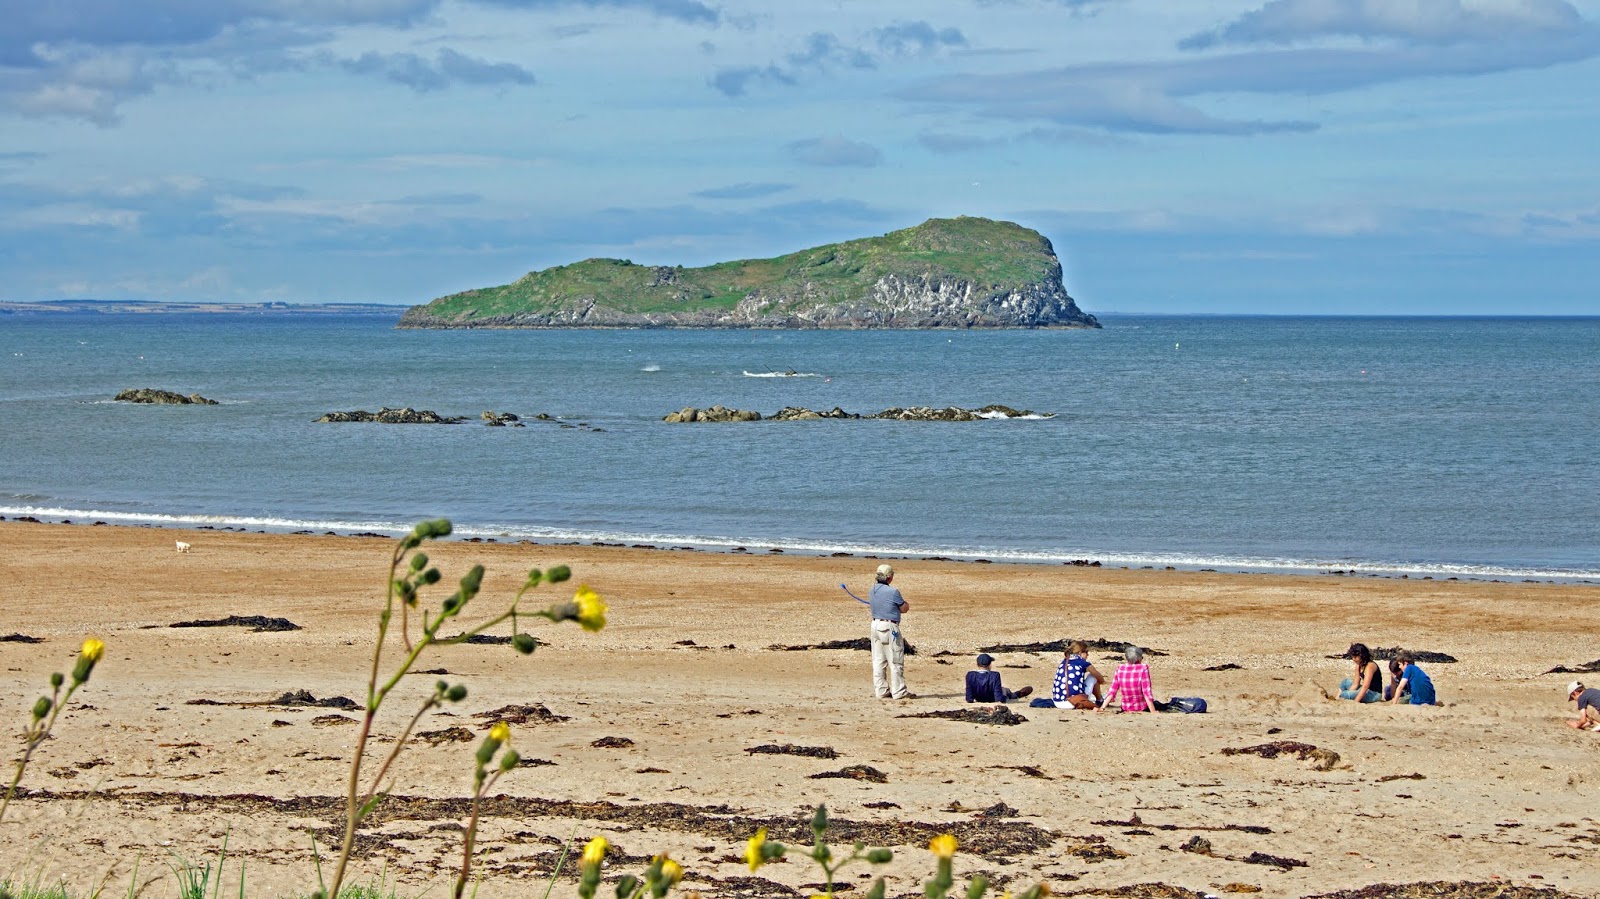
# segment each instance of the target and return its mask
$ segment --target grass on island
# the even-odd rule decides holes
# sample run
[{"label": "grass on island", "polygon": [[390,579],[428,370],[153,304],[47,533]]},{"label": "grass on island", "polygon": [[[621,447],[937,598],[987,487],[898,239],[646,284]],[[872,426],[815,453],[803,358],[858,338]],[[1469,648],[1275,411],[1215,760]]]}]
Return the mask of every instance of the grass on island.
[{"label": "grass on island", "polygon": [[641,266],[625,259],[594,259],[532,272],[512,284],[471,290],[437,299],[423,307],[430,316],[445,321],[553,311],[591,300],[599,306],[627,313],[652,313],[731,309],[753,292],[784,301],[779,305],[847,302],[865,297],[870,287],[886,274],[967,281],[983,292],[1020,287],[1059,277],[1059,268],[1048,241],[1036,232],[1013,223],[965,217],[933,220],[882,236],[821,246],[770,259],[732,261],[699,268]]}]

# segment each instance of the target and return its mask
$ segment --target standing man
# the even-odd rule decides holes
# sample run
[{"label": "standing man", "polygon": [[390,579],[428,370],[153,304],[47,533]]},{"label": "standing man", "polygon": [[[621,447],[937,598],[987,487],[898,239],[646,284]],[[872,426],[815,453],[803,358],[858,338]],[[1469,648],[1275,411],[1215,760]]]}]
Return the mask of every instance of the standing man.
[{"label": "standing man", "polygon": [[872,618],[870,637],[872,654],[874,688],[876,697],[900,699],[915,698],[907,690],[904,677],[904,645],[900,632],[901,614],[910,610],[908,605],[898,589],[891,586],[895,571],[889,564],[883,564],[877,567],[876,582],[868,595]]}]

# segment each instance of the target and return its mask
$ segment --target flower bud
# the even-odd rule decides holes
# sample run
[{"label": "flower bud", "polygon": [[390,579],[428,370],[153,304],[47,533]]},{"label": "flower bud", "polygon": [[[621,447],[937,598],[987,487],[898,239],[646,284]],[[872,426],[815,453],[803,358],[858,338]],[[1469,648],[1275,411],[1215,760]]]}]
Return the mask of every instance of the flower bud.
[{"label": "flower bud", "polygon": [[479,592],[485,569],[482,565],[476,565],[460,580],[461,594],[464,601],[472,598]]},{"label": "flower bud", "polygon": [[448,616],[453,616],[459,612],[464,602],[459,593],[452,594],[443,601],[441,609],[444,614]]},{"label": "flower bud", "polygon": [[827,811],[824,804],[819,804],[816,809],[811,824],[811,828],[818,837],[827,829],[828,825]]},{"label": "flower bud", "polygon": [[518,633],[513,635],[512,640],[513,647],[518,653],[526,655],[531,654],[536,650],[538,643],[537,639],[533,635],[526,633]]},{"label": "flower bud", "polygon": [[412,572],[420,571],[428,564],[428,556],[424,553],[417,553],[411,559],[409,567]]},{"label": "flower bud", "polygon": [[616,896],[620,899],[627,899],[632,896],[639,885],[638,877],[631,875],[625,875],[618,881],[616,889]]},{"label": "flower bud", "polygon": [[881,876],[873,883],[864,899],[884,899],[886,888],[886,882]]},{"label": "flower bud", "polygon": [[893,860],[893,851],[885,848],[877,848],[868,851],[865,855],[866,860],[872,864],[885,864]]},{"label": "flower bud", "polygon": [[33,719],[36,721],[43,719],[50,711],[53,706],[52,700],[48,697],[40,696],[34,705],[32,711]]},{"label": "flower bud", "polygon": [[550,583],[561,583],[571,578],[571,571],[569,567],[564,565],[559,565],[550,569],[544,576],[546,581]]},{"label": "flower bud", "polygon": [[520,754],[514,749],[508,748],[502,755],[499,768],[503,773],[517,767],[521,759]]},{"label": "flower bud", "polygon": [[475,753],[475,758],[480,766],[486,766],[492,759],[495,754],[500,748],[502,741],[497,740],[491,735],[485,739]]},{"label": "flower bud", "polygon": [[449,687],[449,683],[441,679],[441,680],[436,681],[436,694],[443,696],[447,694]]},{"label": "flower bud", "polygon": [[468,691],[467,687],[463,684],[457,684],[450,687],[445,694],[445,698],[451,702],[460,702],[466,698]]},{"label": "flower bud", "polygon": [[966,895],[968,899],[981,899],[987,889],[989,881],[983,874],[975,874],[972,878],[969,884]]},{"label": "flower bud", "polygon": [[64,682],[64,675],[59,672],[53,672],[50,677],[50,683],[53,689],[61,687]]}]

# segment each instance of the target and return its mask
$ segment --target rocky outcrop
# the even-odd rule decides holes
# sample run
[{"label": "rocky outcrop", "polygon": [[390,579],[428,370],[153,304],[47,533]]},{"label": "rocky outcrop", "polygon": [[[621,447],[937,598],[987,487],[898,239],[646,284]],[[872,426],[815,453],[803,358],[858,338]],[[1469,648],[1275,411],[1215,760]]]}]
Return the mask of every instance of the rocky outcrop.
[{"label": "rocky outcrop", "polygon": [[431,410],[417,410],[407,407],[397,409],[385,407],[376,413],[360,410],[346,412],[340,411],[330,412],[314,421],[321,423],[370,422],[390,424],[456,424],[466,419],[458,417],[444,417]]},{"label": "rocky outcrop", "polygon": [[123,390],[114,397],[114,401],[142,404],[201,405],[218,405],[217,401],[206,398],[196,393],[187,396],[171,391],[149,388]]},{"label": "rocky outcrop", "polygon": [[507,412],[484,411],[479,415],[488,427],[525,427],[516,414]]},{"label": "rocky outcrop", "polygon": [[677,412],[670,413],[663,418],[664,422],[673,423],[722,422],[739,421],[759,421],[762,417],[757,411],[730,409],[719,404],[703,409],[687,407]]},{"label": "rocky outcrop", "polygon": [[670,423],[725,422],[734,421],[795,421],[837,419],[868,419],[910,421],[946,421],[957,422],[983,420],[1024,418],[1043,419],[1054,417],[1054,413],[1038,413],[1002,405],[989,405],[976,410],[952,406],[941,408],[921,406],[904,408],[894,407],[878,413],[865,415],[847,412],[838,407],[831,410],[819,412],[802,407],[787,407],[764,419],[758,411],[732,409],[716,405],[705,409],[687,408],[664,416],[663,421]]}]

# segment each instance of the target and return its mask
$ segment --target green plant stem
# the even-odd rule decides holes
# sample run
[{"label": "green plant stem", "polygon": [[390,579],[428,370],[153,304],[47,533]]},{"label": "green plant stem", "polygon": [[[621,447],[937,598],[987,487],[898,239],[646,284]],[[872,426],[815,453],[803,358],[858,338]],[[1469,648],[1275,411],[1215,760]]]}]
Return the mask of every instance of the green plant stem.
[{"label": "green plant stem", "polygon": [[437,695],[429,698],[412,717],[396,740],[393,748],[372,780],[371,786],[361,798],[361,803],[363,807],[377,795],[379,786],[387,772],[402,750],[412,731],[423,715],[431,709],[438,707],[440,703]]},{"label": "green plant stem", "polygon": [[488,790],[493,787],[503,772],[497,771],[475,790],[471,806],[468,826],[463,843],[463,857],[461,869],[455,886],[454,899],[462,899],[471,872],[472,852],[478,824],[481,800]]},{"label": "green plant stem", "polygon": [[47,738],[57,718],[79,685],[73,682],[56,702],[56,698],[60,693],[60,687],[54,687],[52,693],[52,710],[41,729],[30,728],[26,735],[24,753],[17,763],[14,775],[0,804],[0,820],[4,820],[4,815],[14,795],[27,766],[34,752]]}]

